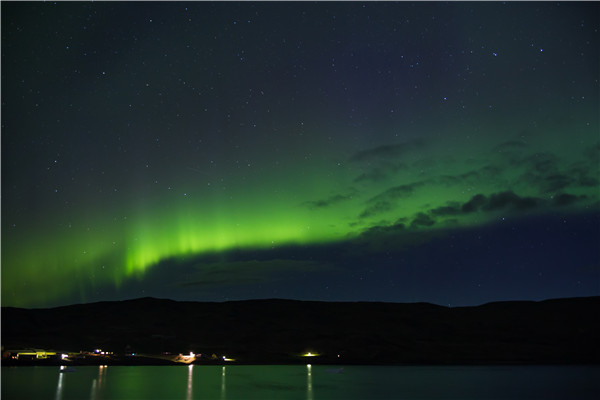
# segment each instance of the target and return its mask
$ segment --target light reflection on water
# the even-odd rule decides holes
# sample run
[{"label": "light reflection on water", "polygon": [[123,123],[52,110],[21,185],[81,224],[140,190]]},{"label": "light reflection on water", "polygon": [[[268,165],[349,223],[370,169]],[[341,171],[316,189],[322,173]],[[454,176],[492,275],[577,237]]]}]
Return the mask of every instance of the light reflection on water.
[{"label": "light reflection on water", "polygon": [[[106,378],[108,366],[101,365],[97,367],[78,367],[82,371],[93,368],[98,370],[96,375],[91,379],[89,395],[89,400],[99,400],[108,398],[104,390],[108,378]],[[193,390],[194,370],[194,364],[187,365],[187,382],[185,400],[194,400]],[[306,364],[306,400],[314,400],[313,389],[312,365]],[[227,400],[227,367],[222,365],[220,377],[220,399]],[[58,383],[56,387],[56,393],[55,400],[62,400],[65,383],[65,368],[61,367],[61,372],[59,374]],[[68,374],[74,377],[80,377],[80,374]],[[169,372],[179,367],[172,367]],[[119,367],[113,367],[114,371]],[[73,373],[78,370],[72,369]],[[201,373],[207,371],[198,371]]]},{"label": "light reflection on water", "polygon": [[307,400],[313,400],[313,396],[312,377],[312,368],[311,364],[307,364],[307,390],[306,388],[307,396]]},{"label": "light reflection on water", "polygon": [[[98,368],[98,373],[97,378],[93,378],[90,391],[90,400],[102,399],[102,391],[106,380],[105,377],[108,366],[100,365]],[[59,374],[64,376],[64,373]]]},{"label": "light reflection on water", "polygon": [[529,399],[533,398],[560,399],[575,397],[579,399],[595,399],[600,390],[600,366],[468,367],[350,366],[342,368],[305,364],[292,366],[237,366],[212,366],[194,365],[161,367],[157,366],[82,366],[68,372],[61,372],[55,367],[2,367],[1,400],[53,399],[57,400],[78,399],[102,400],[169,399],[191,400],[210,399],[304,399],[309,400],[332,399],[408,399],[412,398],[443,399],[453,398],[470,399],[487,399],[496,398]]},{"label": "light reflection on water", "polygon": [[55,399],[57,400],[61,400],[62,398],[63,379],[64,375],[63,373],[59,373],[58,383],[57,386]]},{"label": "light reflection on water", "polygon": [[192,387],[193,373],[193,369],[194,365],[192,364],[191,363],[188,367],[188,376],[187,391],[186,400],[192,400]]},{"label": "light reflection on water", "polygon": [[221,399],[226,399],[226,367],[224,366],[222,367],[221,382]]}]

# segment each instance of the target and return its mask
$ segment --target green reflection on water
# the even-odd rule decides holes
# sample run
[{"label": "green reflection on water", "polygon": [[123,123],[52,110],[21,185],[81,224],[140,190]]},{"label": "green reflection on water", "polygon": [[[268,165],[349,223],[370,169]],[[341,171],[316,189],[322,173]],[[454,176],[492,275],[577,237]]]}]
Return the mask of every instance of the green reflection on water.
[{"label": "green reflection on water", "polygon": [[311,365],[279,366],[188,366],[122,366],[76,367],[76,371],[59,373],[59,367],[2,367],[1,400],[53,399],[58,400],[84,399],[97,400],[174,399],[189,400],[212,399],[299,399],[306,400],[333,399],[436,399],[459,398],[463,399],[504,398],[524,399],[539,398],[551,399],[568,398],[576,392],[578,399],[595,399],[600,389],[599,366],[546,366],[526,367],[490,366],[470,367],[450,366],[446,367],[424,366],[419,367],[351,366],[343,367]]}]

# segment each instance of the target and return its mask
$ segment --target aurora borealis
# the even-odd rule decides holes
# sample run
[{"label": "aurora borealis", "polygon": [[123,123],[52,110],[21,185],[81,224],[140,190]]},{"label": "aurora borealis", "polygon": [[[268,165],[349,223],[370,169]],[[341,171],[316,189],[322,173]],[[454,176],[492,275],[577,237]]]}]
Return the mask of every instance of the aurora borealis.
[{"label": "aurora borealis", "polygon": [[112,2],[2,3],[2,306],[36,307],[147,296],[210,301],[276,297],[319,300],[426,301],[439,304],[468,305],[498,300],[600,295],[599,110],[599,3],[362,3]]}]

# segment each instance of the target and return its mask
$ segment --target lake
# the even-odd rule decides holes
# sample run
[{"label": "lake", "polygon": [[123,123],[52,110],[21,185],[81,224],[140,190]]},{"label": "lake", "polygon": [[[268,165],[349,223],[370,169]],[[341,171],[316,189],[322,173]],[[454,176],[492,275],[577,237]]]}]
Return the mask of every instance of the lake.
[{"label": "lake", "polygon": [[74,371],[59,373],[59,367],[1,367],[1,400],[20,399],[91,399],[177,399],[181,400],[202,399],[294,399],[316,400],[321,399],[574,399],[596,399],[600,393],[600,366],[346,366],[342,367],[317,365],[249,366],[210,366],[191,365],[185,366],[76,366]]}]

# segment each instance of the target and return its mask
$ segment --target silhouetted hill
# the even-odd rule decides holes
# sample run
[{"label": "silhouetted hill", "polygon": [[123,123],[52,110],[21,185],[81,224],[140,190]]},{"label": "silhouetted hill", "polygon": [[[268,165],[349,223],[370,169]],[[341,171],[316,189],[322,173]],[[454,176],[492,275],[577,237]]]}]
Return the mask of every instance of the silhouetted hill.
[{"label": "silhouetted hill", "polygon": [[450,308],[424,303],[409,304],[364,302],[348,303],[281,300],[255,300],[219,303],[185,302],[147,298],[117,302],[103,302],[44,309],[2,308],[2,344],[5,349],[30,347],[75,351],[99,348],[122,353],[126,348],[145,353],[173,352],[229,355],[243,362],[272,363],[301,361],[299,354],[309,351],[319,353],[311,362],[360,363],[594,363],[600,362],[600,320],[599,315],[600,297],[590,297],[528,302],[521,301],[491,303],[475,307]]}]

